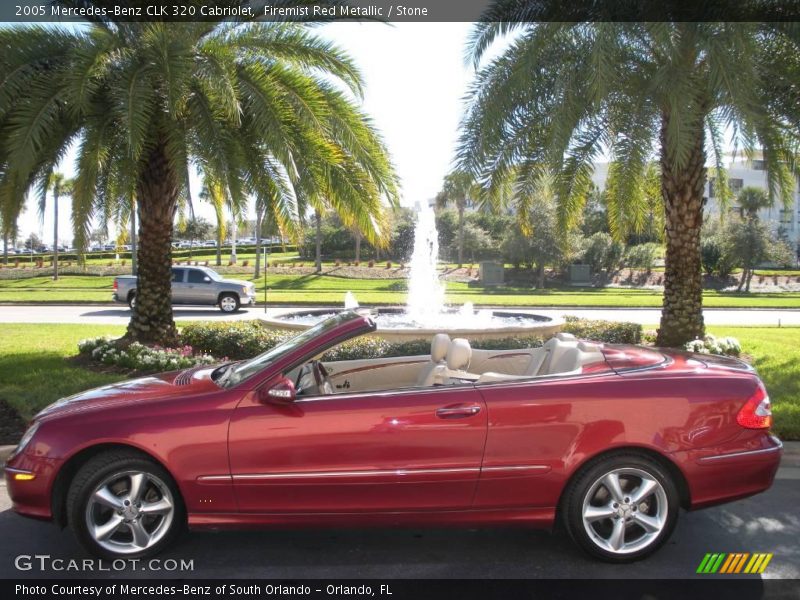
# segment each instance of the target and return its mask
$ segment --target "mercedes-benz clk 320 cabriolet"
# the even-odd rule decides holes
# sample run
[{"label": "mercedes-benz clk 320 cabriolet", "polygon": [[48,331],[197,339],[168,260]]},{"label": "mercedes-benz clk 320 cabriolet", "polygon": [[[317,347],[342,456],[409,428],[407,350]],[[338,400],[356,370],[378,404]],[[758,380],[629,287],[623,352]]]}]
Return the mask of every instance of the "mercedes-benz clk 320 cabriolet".
[{"label": "mercedes-benz clk 320 cabriolet", "polygon": [[649,555],[670,538],[681,508],[692,510],[742,498],[769,489],[778,467],[782,443],[769,433],[771,415],[768,394],[752,368],[735,359],[631,346],[595,344],[560,333],[538,349],[472,350],[467,340],[435,335],[430,355],[327,362],[318,360],[328,348],[376,329],[370,316],[345,311],[251,360],[146,377],[100,388],[58,401],[37,415],[4,470],[16,512],[70,526],[87,550],[103,557],[141,557],[160,552],[184,529],[280,526],[442,525],[563,527],[581,548],[598,558],[622,563]]}]

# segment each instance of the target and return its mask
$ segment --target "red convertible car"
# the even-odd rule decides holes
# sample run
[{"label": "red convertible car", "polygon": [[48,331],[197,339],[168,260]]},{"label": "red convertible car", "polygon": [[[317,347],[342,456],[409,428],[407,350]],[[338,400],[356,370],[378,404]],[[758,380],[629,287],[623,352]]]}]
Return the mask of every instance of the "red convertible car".
[{"label": "red convertible car", "polygon": [[771,487],[783,446],[769,431],[772,420],[767,392],[751,367],[735,359],[639,347],[595,344],[561,333],[537,349],[473,350],[466,340],[435,335],[430,355],[329,362],[320,362],[325,350],[376,328],[370,316],[345,311],[251,360],[146,377],[100,388],[58,401],[37,415],[4,470],[16,512],[70,526],[88,551],[104,557],[142,557],[161,551],[184,528],[291,526],[444,525],[563,527],[582,549],[601,559],[623,563],[649,555],[669,538],[681,508],[691,510],[743,498]]}]

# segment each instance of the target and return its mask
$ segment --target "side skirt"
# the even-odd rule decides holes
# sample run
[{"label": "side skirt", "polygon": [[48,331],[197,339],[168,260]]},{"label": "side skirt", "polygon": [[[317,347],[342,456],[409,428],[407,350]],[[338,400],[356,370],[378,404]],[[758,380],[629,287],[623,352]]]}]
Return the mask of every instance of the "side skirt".
[{"label": "side skirt", "polygon": [[420,526],[442,527],[457,526],[524,526],[536,528],[552,528],[555,519],[556,507],[528,509],[501,509],[422,512],[335,513],[195,513],[188,516],[189,529],[197,530],[220,529],[293,528],[310,527],[349,527],[358,528],[365,527]]}]

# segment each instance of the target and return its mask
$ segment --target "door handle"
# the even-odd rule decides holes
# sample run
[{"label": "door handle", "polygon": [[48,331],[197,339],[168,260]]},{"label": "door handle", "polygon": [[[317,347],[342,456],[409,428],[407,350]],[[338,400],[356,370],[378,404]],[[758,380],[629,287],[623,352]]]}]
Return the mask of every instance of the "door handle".
[{"label": "door handle", "polygon": [[464,418],[476,415],[480,412],[481,407],[477,405],[465,406],[460,406],[451,406],[439,408],[436,411],[436,417],[444,419],[453,419]]}]

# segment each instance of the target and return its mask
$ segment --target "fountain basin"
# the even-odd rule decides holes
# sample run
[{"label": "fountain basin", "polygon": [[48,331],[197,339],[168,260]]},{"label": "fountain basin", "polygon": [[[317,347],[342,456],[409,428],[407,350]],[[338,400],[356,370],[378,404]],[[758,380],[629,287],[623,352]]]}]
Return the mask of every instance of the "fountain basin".
[{"label": "fountain basin", "polygon": [[[383,307],[361,310],[369,310],[376,322],[377,328],[375,335],[391,342],[397,342],[431,338],[435,333],[447,333],[452,337],[460,337],[472,340],[500,339],[510,337],[550,337],[562,329],[564,323],[563,319],[546,316],[522,310],[496,310],[480,311],[483,322],[470,326],[463,324],[469,319],[456,310],[446,312],[441,325],[433,327],[415,324],[411,321],[405,308],[397,307]],[[341,308],[331,308],[288,310],[267,317],[259,317],[264,326],[280,330],[300,332],[307,329],[319,322],[341,311]],[[491,313],[488,319],[486,313]]]}]

